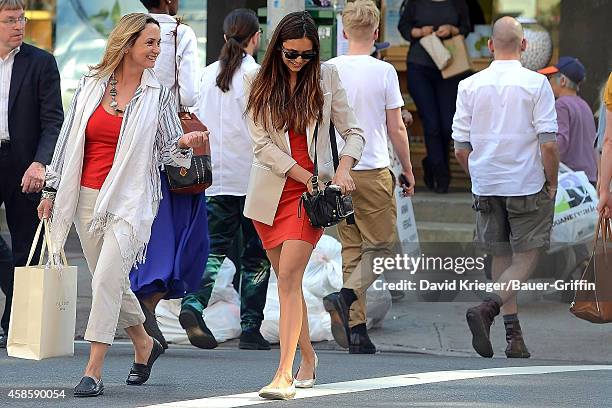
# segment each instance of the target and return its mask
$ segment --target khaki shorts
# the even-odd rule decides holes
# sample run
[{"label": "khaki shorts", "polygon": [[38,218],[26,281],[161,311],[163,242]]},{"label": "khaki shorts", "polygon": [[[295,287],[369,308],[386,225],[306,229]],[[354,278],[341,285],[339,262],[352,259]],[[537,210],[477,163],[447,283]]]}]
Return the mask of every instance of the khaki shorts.
[{"label": "khaki shorts", "polygon": [[548,249],[550,242],[550,236],[554,214],[554,200],[550,199],[544,188],[540,192],[531,195],[506,197],[500,196],[480,196],[474,195],[474,202],[473,207],[477,212],[475,244],[487,253],[494,255],[508,255],[518,252],[524,252],[539,248]]}]

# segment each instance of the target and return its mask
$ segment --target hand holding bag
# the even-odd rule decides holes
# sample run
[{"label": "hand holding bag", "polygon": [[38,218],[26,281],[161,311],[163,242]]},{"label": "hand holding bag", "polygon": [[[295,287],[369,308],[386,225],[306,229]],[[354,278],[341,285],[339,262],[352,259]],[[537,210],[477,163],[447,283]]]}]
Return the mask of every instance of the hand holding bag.
[{"label": "hand holding bag", "polygon": [[451,62],[451,54],[447,48],[444,45],[438,36],[434,33],[423,37],[418,41],[421,45],[426,51],[430,56],[440,71],[444,70]]},{"label": "hand holding bag", "polygon": [[[327,183],[324,190],[320,190],[318,180],[317,140],[319,124],[317,122],[314,132],[315,151],[313,176],[311,180],[312,183],[313,193],[303,192],[298,209],[298,217],[301,217],[301,208],[304,208],[310,220],[311,225],[316,228],[329,227],[337,224],[346,218],[351,216],[354,212],[351,197],[342,195],[340,187]],[[334,127],[330,122],[330,130],[329,134],[335,171],[339,163]]]},{"label": "hand holding bag", "polygon": [[[7,348],[10,357],[38,360],[59,356],[72,356],[74,352],[74,343],[76,316],[77,290],[77,267],[68,265],[64,251],[62,248],[59,259],[55,259],[50,240],[48,220],[44,219],[38,226],[26,266],[15,268],[13,299]],[[38,265],[30,265],[44,225],[45,232]],[[49,253],[47,264],[43,264],[44,257],[48,249]]]},{"label": "hand holding bag", "polygon": [[612,322],[612,227],[609,219],[604,218],[601,213],[596,229],[594,247],[587,267],[580,280],[595,285],[594,291],[587,288],[576,290],[575,298],[571,305],[570,310],[575,316],[593,323],[607,323]]},{"label": "hand holding bag", "polygon": [[[194,150],[190,168],[166,166],[165,170],[169,181],[170,189],[173,193],[194,195],[204,192],[212,183],[212,171],[210,145],[208,138],[206,138],[204,148]],[[196,131],[207,131],[206,127],[197,117],[194,113],[190,113],[182,104],[179,89],[178,96],[179,111],[178,114],[184,133]],[[178,49],[178,28],[181,20],[177,20],[177,25],[174,33],[175,39],[175,84],[179,84],[178,74],[177,57],[176,53]]]}]

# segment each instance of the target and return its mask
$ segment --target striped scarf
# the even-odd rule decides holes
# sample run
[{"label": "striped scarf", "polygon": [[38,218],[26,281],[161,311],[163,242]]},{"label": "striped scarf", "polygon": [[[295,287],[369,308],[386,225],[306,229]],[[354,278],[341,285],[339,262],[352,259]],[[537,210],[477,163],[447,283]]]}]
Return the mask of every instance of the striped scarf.
[{"label": "striped scarf", "polygon": [[[179,160],[172,160],[179,165],[189,167],[192,152],[179,151],[175,145],[182,133],[170,92],[161,86],[151,71],[145,69],[140,85],[124,114],[122,127],[112,167],[101,189],[96,202],[90,231],[102,234],[111,227],[118,241],[126,273],[136,263],[144,262],[152,224],[156,214],[161,195],[159,168],[161,151],[173,151]],[[63,247],[77,210],[83,163],[86,127],[91,116],[101,102],[109,78],[100,79],[84,76],[80,84],[61,132],[49,173],[55,171],[60,174],[54,206],[51,233],[54,255]],[[165,133],[174,133],[161,138],[159,129],[166,129]],[[171,110],[169,116],[163,109]]]}]

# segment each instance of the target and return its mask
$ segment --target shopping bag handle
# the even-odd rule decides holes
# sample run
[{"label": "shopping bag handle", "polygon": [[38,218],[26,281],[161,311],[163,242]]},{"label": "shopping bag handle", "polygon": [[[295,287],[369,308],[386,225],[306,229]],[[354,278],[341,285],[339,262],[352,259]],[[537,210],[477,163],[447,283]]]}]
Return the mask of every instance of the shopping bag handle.
[{"label": "shopping bag handle", "polygon": [[[38,244],[43,227],[44,227],[44,231],[43,242],[41,248],[40,256],[38,265],[40,266],[43,265],[44,257],[48,249],[49,253],[49,261],[52,267],[60,266],[55,264],[55,260],[53,254],[53,249],[50,241],[49,222],[46,218],[40,221],[40,222],[37,228],[32,245],[31,247],[26,265],[28,268],[31,264],[34,253]],[[62,248],[60,252],[61,260],[66,267],[68,264],[64,249]]]}]

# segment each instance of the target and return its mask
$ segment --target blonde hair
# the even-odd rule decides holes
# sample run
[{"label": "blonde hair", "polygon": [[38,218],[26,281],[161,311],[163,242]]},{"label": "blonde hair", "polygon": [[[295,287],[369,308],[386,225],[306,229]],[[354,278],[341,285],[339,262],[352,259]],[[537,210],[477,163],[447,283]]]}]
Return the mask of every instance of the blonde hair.
[{"label": "blonde hair", "polygon": [[25,10],[25,4],[23,0],[0,0],[0,11],[5,10],[18,10],[20,9]]},{"label": "blonde hair", "polygon": [[380,12],[375,3],[371,0],[357,0],[354,2],[348,3],[345,7],[342,13],[342,20],[344,29],[350,37],[352,37],[358,40],[365,40],[369,38],[374,31],[378,28],[380,20]]},{"label": "blonde hair", "polygon": [[91,75],[98,78],[103,78],[112,74],[117,67],[121,62],[126,53],[135,43],[140,34],[145,28],[147,24],[156,24],[159,28],[159,23],[154,18],[147,14],[139,13],[132,13],[123,16],[117,25],[112,31],[109,36],[106,48],[101,62],[94,66],[90,67]]}]

